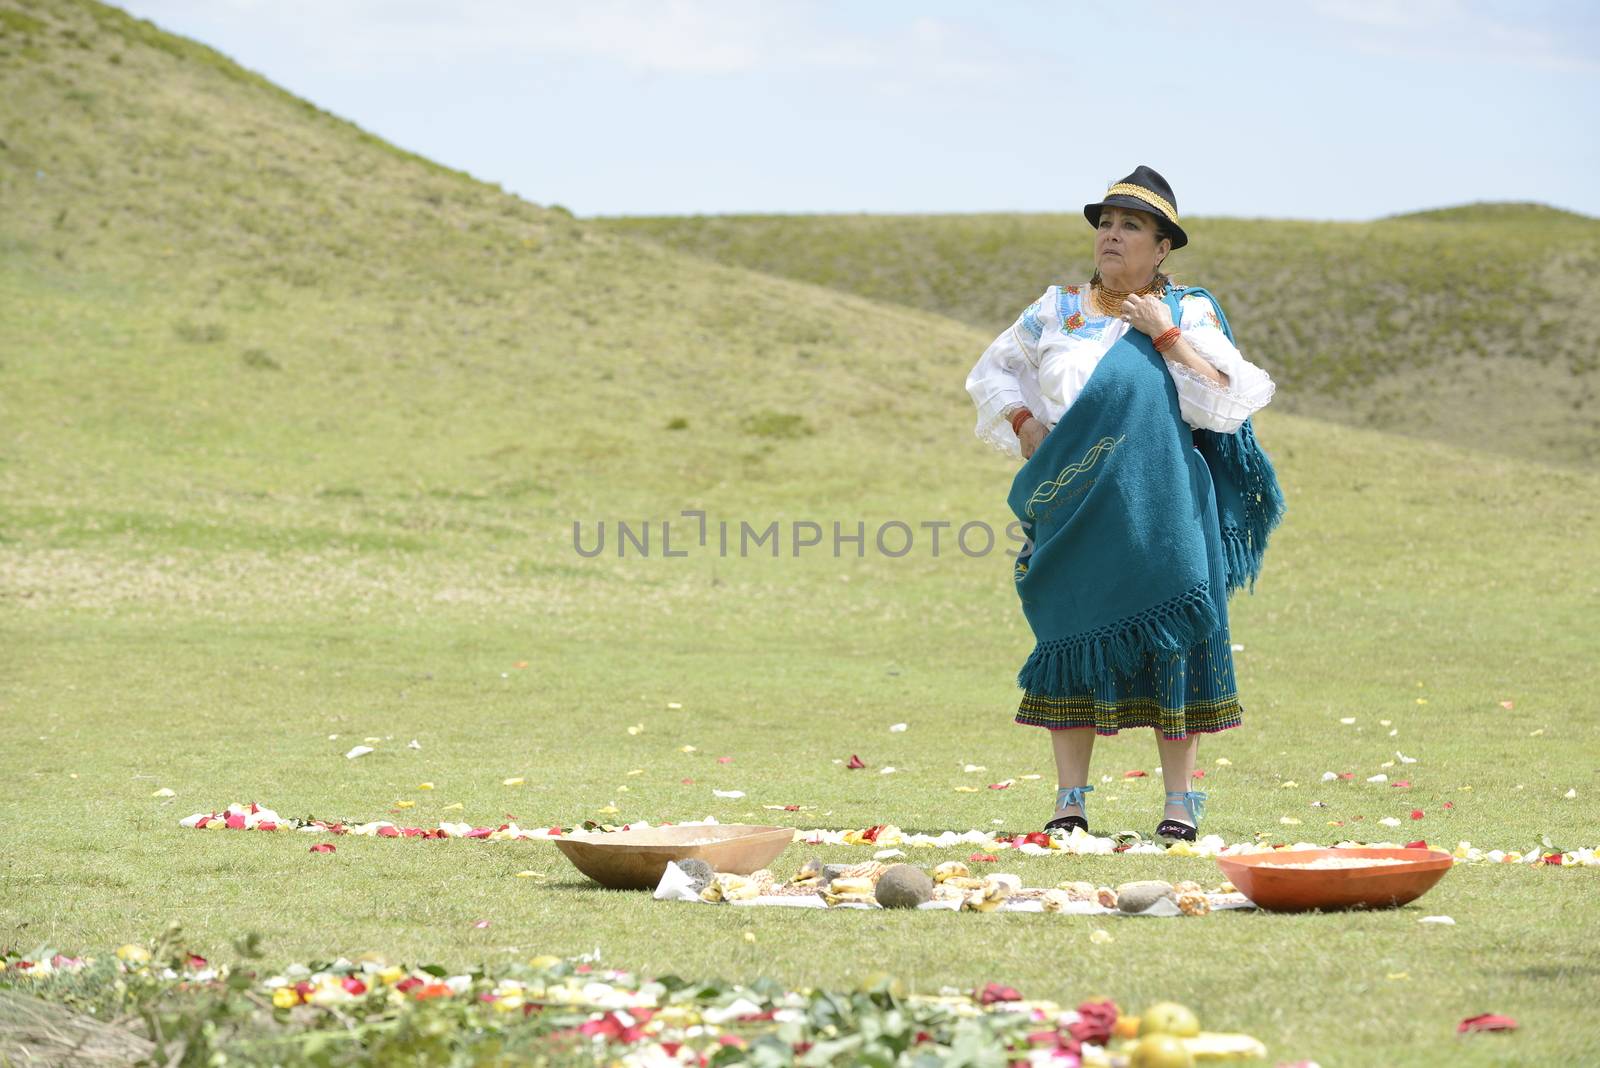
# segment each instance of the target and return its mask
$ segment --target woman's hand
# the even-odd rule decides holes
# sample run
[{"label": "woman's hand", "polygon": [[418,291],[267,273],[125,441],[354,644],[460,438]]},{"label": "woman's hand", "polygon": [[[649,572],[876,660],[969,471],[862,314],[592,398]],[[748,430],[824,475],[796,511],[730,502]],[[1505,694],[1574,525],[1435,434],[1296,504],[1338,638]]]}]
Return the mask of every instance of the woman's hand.
[{"label": "woman's hand", "polygon": [[1134,328],[1153,339],[1174,326],[1170,309],[1164,300],[1156,296],[1134,294],[1124,301],[1121,317]]},{"label": "woman's hand", "polygon": [[1021,453],[1024,459],[1030,458],[1036,450],[1047,434],[1047,429],[1040,421],[1034,418],[1030,418],[1024,422],[1018,435],[1021,448]]}]

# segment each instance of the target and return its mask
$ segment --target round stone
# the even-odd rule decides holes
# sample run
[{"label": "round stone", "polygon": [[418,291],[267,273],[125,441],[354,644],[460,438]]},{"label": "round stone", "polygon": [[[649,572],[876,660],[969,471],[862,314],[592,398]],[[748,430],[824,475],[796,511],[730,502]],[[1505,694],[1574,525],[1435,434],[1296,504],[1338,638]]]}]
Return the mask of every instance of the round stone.
[{"label": "round stone", "polygon": [[696,858],[690,858],[674,861],[678,868],[691,879],[691,889],[697,894],[710,884],[715,874],[714,869],[706,861]]},{"label": "round stone", "polygon": [[886,908],[914,908],[932,899],[933,885],[931,877],[920,868],[906,864],[897,864],[888,868],[879,878],[875,892],[878,903]]},{"label": "round stone", "polygon": [[1125,883],[1116,887],[1117,909],[1124,913],[1140,913],[1162,898],[1174,896],[1174,888],[1170,883],[1158,880],[1148,880]]}]

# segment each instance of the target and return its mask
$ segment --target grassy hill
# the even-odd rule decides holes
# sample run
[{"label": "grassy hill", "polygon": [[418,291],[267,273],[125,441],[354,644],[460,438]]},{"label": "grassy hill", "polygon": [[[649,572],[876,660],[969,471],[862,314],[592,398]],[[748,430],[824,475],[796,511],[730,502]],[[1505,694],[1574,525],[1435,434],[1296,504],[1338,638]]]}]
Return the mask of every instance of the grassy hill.
[{"label": "grassy hill", "polygon": [[[1190,246],[1167,261],[1176,278],[1212,289],[1222,299],[1246,352],[1272,372],[1282,387],[1274,403],[1285,410],[1498,452],[1591,466],[1600,456],[1600,360],[1589,325],[1600,320],[1600,295],[1588,282],[1600,269],[1600,220],[1532,204],[1479,204],[1358,223],[1325,223],[1216,218],[1189,219]],[[831,216],[730,216],[602,219],[596,222],[612,232],[650,237],[673,249],[956,318],[993,336],[1051,282],[1085,280],[1091,272],[1092,232],[1076,212],[1045,215]]]},{"label": "grassy hill", "polygon": [[[670,906],[592,889],[551,852],[472,843],[341,840],[336,856],[312,856],[302,836],[188,833],[177,819],[236,800],[329,817],[573,824],[591,818],[1033,830],[1051,808],[1045,739],[1011,726],[1015,671],[1032,644],[1011,592],[1007,557],[931,551],[922,522],[1003,524],[1013,463],[976,443],[961,380],[991,328],[694,257],[541,207],[381,143],[206,50],[90,2],[0,0],[0,828],[0,944],[97,952],[177,923],[222,960],[232,937],[260,929],[273,963],[379,952],[456,967],[603,948],[605,962],[642,971],[846,986],[887,967],[920,991],[1002,980],[1041,997],[1187,1000],[1216,1027],[1257,1032],[1283,1058],[1431,1065],[1460,1017],[1492,1008],[1523,1020],[1517,1050],[1534,1060],[1580,1062],[1595,1052],[1582,983],[1595,930],[1588,873],[1513,866],[1456,871],[1425,902],[1461,922],[1417,938],[1416,909],[1353,917],[1214,917],[1179,929],[1129,920],[1101,947],[1082,925],[1026,926],[1034,917],[840,915]],[[1269,410],[1259,423],[1291,501],[1256,594],[1232,605],[1247,726],[1200,747],[1213,799],[1205,828],[1232,839],[1418,836],[1497,847],[1593,844],[1600,733],[1592,709],[1600,476]],[[702,508],[713,522],[909,523],[919,540],[905,558],[877,551],[720,555],[672,532],[687,558],[661,556],[660,521]],[[1216,877],[1187,858],[1016,858],[1025,880]],[[1160,806],[1153,775],[1093,795],[1103,829],[1149,829]],[[574,553],[573,522],[651,522],[650,558]],[[1096,771],[1155,767],[1148,736],[1103,741]],[[1411,788],[1365,784],[1403,746]],[[1502,1046],[1451,1046],[1461,1065],[1498,1063]],[[1415,806],[1429,818],[1396,832],[1375,824]],[[969,762],[1012,789],[973,790]],[[839,767],[852,752],[893,774]],[[377,752],[351,762],[342,753],[370,737]],[[1327,769],[1361,774],[1321,787]]]}]

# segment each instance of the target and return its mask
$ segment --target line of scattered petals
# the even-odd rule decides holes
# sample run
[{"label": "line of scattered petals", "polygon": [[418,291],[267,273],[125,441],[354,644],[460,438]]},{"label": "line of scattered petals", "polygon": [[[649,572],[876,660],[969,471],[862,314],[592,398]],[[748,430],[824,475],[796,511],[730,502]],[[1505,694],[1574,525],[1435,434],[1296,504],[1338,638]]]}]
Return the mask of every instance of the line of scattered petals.
[{"label": "line of scattered petals", "polygon": [[[1032,833],[1007,835],[978,830],[932,834],[903,832],[898,826],[883,824],[863,829],[795,829],[795,841],[811,845],[873,846],[877,849],[975,847],[984,851],[1015,849],[1026,856],[1061,852],[1072,855],[1157,854],[1206,857],[1229,856],[1325,847],[1320,843],[1255,841],[1228,843],[1219,835],[1207,835],[1192,843],[1166,843],[1118,837],[1097,837],[1076,829],[1070,834]],[[653,826],[643,820],[615,827],[526,829],[513,822],[490,827],[441,821],[435,828],[405,827],[384,820],[361,823],[287,819],[267,807],[252,803],[229,805],[225,810],[194,814],[180,821],[185,828],[281,831],[387,838],[457,839],[494,841],[536,840]],[[1450,852],[1460,862],[1520,863],[1547,866],[1600,867],[1600,850],[1590,847],[1568,850],[1535,846],[1525,850],[1483,850],[1463,840]],[[1405,843],[1340,841],[1334,847],[1426,847],[1425,840]],[[680,822],[676,826],[717,825],[715,817]]]}]

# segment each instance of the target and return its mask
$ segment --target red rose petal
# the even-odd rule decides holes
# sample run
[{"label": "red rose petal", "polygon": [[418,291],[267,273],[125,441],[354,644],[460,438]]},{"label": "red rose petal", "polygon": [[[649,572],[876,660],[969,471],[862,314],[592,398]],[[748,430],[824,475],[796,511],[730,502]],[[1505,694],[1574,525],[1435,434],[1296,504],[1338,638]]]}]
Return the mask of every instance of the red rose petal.
[{"label": "red rose petal", "polygon": [[1147,777],[1147,773],[1142,770],[1130,770],[1124,772],[1124,778],[1131,779]]},{"label": "red rose petal", "polygon": [[1415,809],[1410,814],[1410,818],[1413,820],[1420,820],[1424,818],[1424,814],[1423,810]]},{"label": "red rose petal", "polygon": [[229,829],[245,829],[245,818],[243,813],[227,813],[224,818],[225,826]]},{"label": "red rose petal", "polygon": [[988,1005],[1003,1002],[1013,1002],[1023,1000],[1022,996],[1016,989],[991,982],[985,985],[978,993],[977,999],[980,1004]]},{"label": "red rose petal", "polygon": [[1458,1033],[1464,1033],[1486,1031],[1507,1031],[1514,1030],[1519,1026],[1515,1020],[1506,1016],[1495,1014],[1483,1014],[1463,1019],[1457,1026]]},{"label": "red rose petal", "polygon": [[377,829],[376,834],[378,837],[389,838],[394,838],[401,837],[401,831],[397,828],[393,826],[384,826]]},{"label": "red rose petal", "polygon": [[988,788],[992,790],[1003,790],[1008,788],[1013,784],[1009,781],[999,783],[989,784]]},{"label": "red rose petal", "polygon": [[335,852],[335,846],[331,843],[320,843],[310,847],[309,852],[314,853],[331,853]]},{"label": "red rose petal", "polygon": [[1197,769],[1192,774],[1192,778],[1197,779],[1203,779],[1206,775],[1205,769]]},{"label": "red rose petal", "polygon": [[969,856],[968,861],[975,863],[993,863],[998,861],[998,857],[994,854],[982,853],[974,853]]},{"label": "red rose petal", "polygon": [[718,764],[730,764],[734,759],[730,756],[723,756],[716,759]]},{"label": "red rose petal", "polygon": [[866,767],[866,764],[860,759],[858,755],[852,754],[845,766],[848,769],[861,769]]},{"label": "red rose petal", "polygon": [[341,983],[342,988],[347,992],[354,996],[359,996],[367,992],[367,986],[359,979],[353,976],[346,976]]},{"label": "red rose petal", "polygon": [[1348,773],[1342,773],[1338,776],[1342,780],[1352,780],[1354,777],[1354,773],[1346,772]]},{"label": "red rose petal", "polygon": [[1442,807],[1446,809],[1453,809],[1453,802],[1448,801],[1444,802]]},{"label": "red rose petal", "polygon": [[1409,780],[1396,780],[1389,785],[1394,788],[1408,788],[1412,785]]},{"label": "red rose petal", "polygon": [[1427,844],[1425,840],[1418,840],[1406,844],[1404,848],[1411,849],[1427,849]]}]

